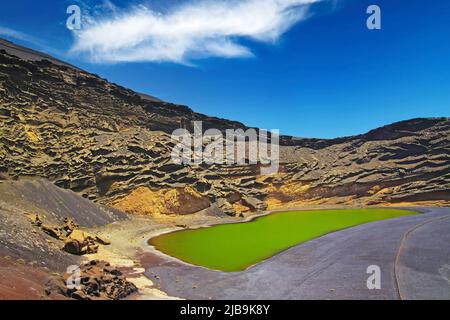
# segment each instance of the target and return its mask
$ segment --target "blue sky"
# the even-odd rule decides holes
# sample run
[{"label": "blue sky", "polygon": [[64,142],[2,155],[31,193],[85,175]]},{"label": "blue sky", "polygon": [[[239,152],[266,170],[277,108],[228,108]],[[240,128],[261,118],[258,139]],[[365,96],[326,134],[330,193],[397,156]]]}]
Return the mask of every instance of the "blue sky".
[{"label": "blue sky", "polygon": [[[320,137],[327,138],[357,134],[392,122],[418,117],[450,116],[450,1],[434,0],[344,0],[322,1],[306,6],[301,4],[268,19],[264,8],[244,7],[241,11],[225,5],[226,13],[236,14],[247,18],[231,24],[214,16],[214,6],[204,10],[191,0],[189,9],[181,12],[199,12],[188,27],[183,25],[188,19],[162,20],[154,16],[150,22],[159,21],[158,29],[147,34],[146,42],[132,47],[115,47],[125,31],[138,37],[140,31],[132,29],[137,22],[118,24],[118,30],[102,33],[95,27],[96,23],[114,21],[113,16],[133,15],[137,12],[159,11],[163,18],[187,5],[185,0],[143,1],[112,0],[109,4],[100,0],[47,1],[18,0],[1,4],[0,14],[0,36],[30,47],[47,52],[126,87],[156,96],[167,101],[188,105],[198,112],[240,121],[248,125],[269,129],[280,129],[281,133],[305,137]],[[83,29],[76,36],[66,28],[66,7],[71,4],[79,4],[91,22],[83,23]],[[366,26],[366,8],[371,4],[379,4],[382,14],[382,30],[368,30]],[[177,35],[165,43],[163,38],[168,27]],[[108,53],[97,48],[107,45]],[[284,1],[264,0],[268,3],[279,3]],[[206,18],[199,19],[202,12],[207,12]],[[192,27],[199,21],[199,30]],[[286,19],[293,20],[286,26]],[[203,30],[210,31],[205,37]]]}]

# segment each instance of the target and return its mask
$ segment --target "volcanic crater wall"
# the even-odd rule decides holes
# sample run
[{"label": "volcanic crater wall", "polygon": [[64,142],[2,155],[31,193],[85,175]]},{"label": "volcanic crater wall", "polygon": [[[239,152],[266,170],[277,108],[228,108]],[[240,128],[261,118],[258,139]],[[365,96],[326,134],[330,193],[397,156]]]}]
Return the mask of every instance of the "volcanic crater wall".
[{"label": "volcanic crater wall", "polygon": [[136,195],[137,190],[145,194],[162,192],[162,198],[177,189],[180,199],[191,199],[188,194],[204,204],[205,199],[229,214],[289,206],[332,204],[378,204],[414,202],[449,204],[450,169],[450,118],[414,119],[383,127],[362,135],[328,140],[320,139],[300,139],[284,136],[280,138],[281,168],[278,174],[260,177],[258,167],[253,165],[206,165],[186,166],[173,164],[170,155],[174,143],[169,136],[172,131],[195,121],[203,121],[203,128],[231,129],[246,128],[242,123],[197,114],[187,107],[150,99],[69,65],[55,64],[47,60],[24,60],[0,49],[0,180],[13,180],[22,177],[43,177],[64,188],[70,189],[91,200],[106,204],[119,203],[119,207]]}]

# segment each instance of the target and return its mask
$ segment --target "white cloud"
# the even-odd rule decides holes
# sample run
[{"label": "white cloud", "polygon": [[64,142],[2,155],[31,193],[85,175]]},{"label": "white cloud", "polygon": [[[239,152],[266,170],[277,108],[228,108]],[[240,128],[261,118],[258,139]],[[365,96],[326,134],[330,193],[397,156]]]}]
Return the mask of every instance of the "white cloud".
[{"label": "white cloud", "polygon": [[90,60],[102,63],[152,61],[167,61],[187,64],[190,60],[211,57],[223,57],[228,58],[253,56],[251,50],[239,42],[240,37],[266,43],[273,43],[294,24],[306,18],[308,5],[322,0],[203,0],[188,2],[174,7],[164,14],[153,11],[144,6],[135,7],[125,12],[121,12],[116,8],[105,16],[85,19],[85,24],[81,30],[75,32],[75,42],[70,52],[87,55]]}]

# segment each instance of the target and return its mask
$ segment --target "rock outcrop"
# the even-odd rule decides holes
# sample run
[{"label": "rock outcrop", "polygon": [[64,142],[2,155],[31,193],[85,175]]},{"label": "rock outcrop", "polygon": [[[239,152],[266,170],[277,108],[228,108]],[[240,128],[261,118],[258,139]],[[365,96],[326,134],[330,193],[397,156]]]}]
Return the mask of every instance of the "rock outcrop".
[{"label": "rock outcrop", "polygon": [[80,230],[74,230],[67,238],[65,241],[64,250],[72,254],[80,255],[97,253],[99,245],[94,237],[87,233]]},{"label": "rock outcrop", "polygon": [[[87,235],[94,239],[97,245],[108,245],[110,241],[96,235],[98,228],[128,218],[124,213],[95,204],[71,191],[64,190],[45,180],[33,178],[19,181],[0,181],[0,299],[62,299],[67,297],[63,295],[54,294],[50,297],[44,297],[44,287],[49,278],[56,273],[60,274],[66,272],[68,266],[79,265],[86,261],[87,256],[69,253],[63,249],[66,238],[75,232],[82,230],[84,238]],[[43,230],[43,226],[51,230],[56,237],[50,235]],[[85,233],[88,229],[90,234]]]},{"label": "rock outcrop", "polygon": [[202,195],[192,187],[188,186],[183,188],[168,189],[152,190],[146,187],[139,187],[128,195],[113,202],[112,206],[116,208],[132,214],[159,216],[160,215],[170,215],[174,214],[178,215],[191,214],[205,209],[209,207],[211,203],[207,197]]},{"label": "rock outcrop", "polygon": [[61,226],[56,226],[44,224],[38,214],[25,213],[33,226],[38,227],[45,233],[54,239],[64,241],[64,245],[62,249],[68,253],[76,255],[93,254],[98,252],[99,245],[110,245],[109,241],[98,236],[92,235],[79,229],[79,226],[73,218],[64,217],[64,224]]},{"label": "rock outcrop", "polygon": [[96,260],[93,260],[80,266],[79,269],[70,274],[67,273],[62,276],[55,277],[48,282],[45,289],[46,296],[59,295],[78,300],[117,300],[125,298],[138,290],[134,284],[128,281],[121,271],[111,266],[108,262]]}]

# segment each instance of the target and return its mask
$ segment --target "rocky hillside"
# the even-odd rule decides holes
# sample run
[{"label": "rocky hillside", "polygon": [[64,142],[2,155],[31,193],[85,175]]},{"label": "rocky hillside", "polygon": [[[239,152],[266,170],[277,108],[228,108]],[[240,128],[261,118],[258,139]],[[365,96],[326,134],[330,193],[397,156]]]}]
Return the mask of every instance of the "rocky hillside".
[{"label": "rocky hillside", "polygon": [[170,155],[174,143],[169,136],[171,132],[179,127],[191,128],[193,121],[203,121],[203,129],[216,128],[221,130],[246,127],[241,123],[211,117],[193,112],[190,108],[161,101],[150,96],[139,94],[47,56],[39,57],[16,46],[13,51],[4,45],[0,50],[0,181],[13,180],[22,177],[43,177],[66,189],[70,189],[93,201],[114,206],[129,212],[147,214],[186,214],[214,205],[231,215],[252,211],[289,206],[332,204],[364,205],[413,202],[448,204],[450,200],[450,118],[416,119],[393,124],[358,136],[328,140],[281,137],[281,171],[275,175],[261,177],[258,166],[246,165],[208,165],[183,166],[172,163]]},{"label": "rocky hillside", "polygon": [[374,130],[366,134],[348,138],[332,140],[328,146],[316,149],[297,147],[287,152],[285,170],[280,181],[275,180],[281,193],[274,193],[268,196],[275,201],[293,201],[299,204],[306,203],[331,203],[371,205],[380,204],[397,204],[418,202],[440,204],[448,203],[450,199],[450,118],[440,118],[438,119],[416,119],[397,123]]},{"label": "rocky hillside", "polygon": [[56,230],[55,226],[63,225],[66,218],[74,219],[81,228],[90,228],[104,225],[127,218],[125,214],[117,210],[111,209],[96,205],[73,192],[68,190],[63,190],[42,179],[25,179],[21,181],[6,181],[0,184],[0,257],[19,257],[28,263],[34,261],[36,265],[59,271],[65,271],[66,266],[79,262],[79,258],[60,249],[65,245],[63,239],[59,239],[52,230]]}]

